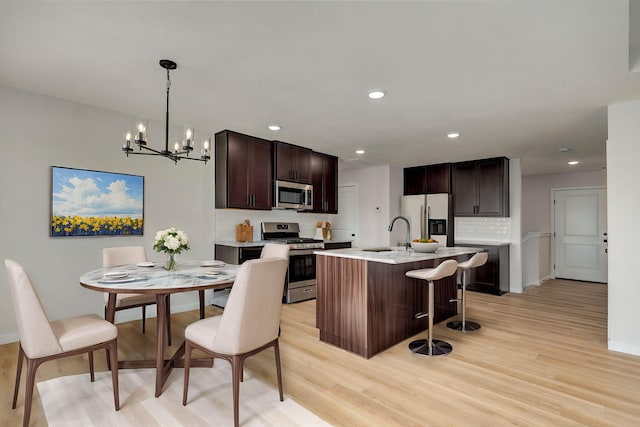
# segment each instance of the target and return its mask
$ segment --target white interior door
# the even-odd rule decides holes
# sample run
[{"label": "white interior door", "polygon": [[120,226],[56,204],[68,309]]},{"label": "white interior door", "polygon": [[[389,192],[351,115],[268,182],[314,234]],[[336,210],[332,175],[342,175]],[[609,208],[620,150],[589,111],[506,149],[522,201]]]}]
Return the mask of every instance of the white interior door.
[{"label": "white interior door", "polygon": [[555,274],[557,278],[607,283],[607,266],[606,201],[606,188],[594,188],[592,189],[578,189],[554,190],[554,232]]},{"label": "white interior door", "polygon": [[334,239],[347,240],[352,240],[352,247],[357,247],[358,243],[357,226],[358,228],[357,218],[358,216],[357,189],[356,185],[338,186],[338,213],[333,220],[332,229],[332,235]]}]

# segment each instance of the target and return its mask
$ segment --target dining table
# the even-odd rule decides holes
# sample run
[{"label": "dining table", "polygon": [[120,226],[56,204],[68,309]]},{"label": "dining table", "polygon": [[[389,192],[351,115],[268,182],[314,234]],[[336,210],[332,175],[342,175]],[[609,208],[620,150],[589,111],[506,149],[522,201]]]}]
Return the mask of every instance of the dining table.
[{"label": "dining table", "polygon": [[[108,293],[107,310],[107,320],[114,323],[115,315],[116,293],[155,294],[157,309],[157,338],[155,360],[130,360],[118,362],[118,369],[156,368],[155,397],[159,397],[172,370],[176,367],[183,367],[184,340],[170,358],[164,358],[168,338],[165,334],[167,318],[167,302],[171,294],[194,291],[203,292],[209,289],[222,289],[232,287],[239,266],[227,264],[220,261],[191,261],[181,262],[176,270],[168,271],[161,264],[150,262],[95,269],[80,276],[79,281],[82,287],[104,293]],[[197,361],[192,361],[191,366],[213,366],[213,359],[202,359]],[[200,306],[200,317],[204,318],[204,307]]]}]

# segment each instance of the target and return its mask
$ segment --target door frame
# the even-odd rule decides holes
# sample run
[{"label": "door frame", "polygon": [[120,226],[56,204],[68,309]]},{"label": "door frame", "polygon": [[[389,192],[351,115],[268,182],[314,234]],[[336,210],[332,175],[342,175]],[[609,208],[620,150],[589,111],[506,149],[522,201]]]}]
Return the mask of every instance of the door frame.
[{"label": "door frame", "polygon": [[[554,203],[556,192],[561,191],[588,190],[602,190],[607,191],[607,187],[598,185],[596,186],[572,187],[565,187],[551,188],[550,200],[551,214],[551,235],[550,262],[551,270],[550,275],[552,279],[556,279],[556,266],[555,249],[556,245],[555,226],[555,203]],[[608,222],[608,214],[607,216],[607,224]],[[608,264],[608,257],[607,259],[607,266]]]}]

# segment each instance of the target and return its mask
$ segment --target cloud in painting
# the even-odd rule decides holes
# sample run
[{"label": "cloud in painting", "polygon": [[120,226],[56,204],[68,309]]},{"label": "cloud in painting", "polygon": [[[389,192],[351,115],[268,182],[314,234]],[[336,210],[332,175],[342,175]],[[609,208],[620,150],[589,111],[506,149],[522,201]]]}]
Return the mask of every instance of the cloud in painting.
[{"label": "cloud in painting", "polygon": [[67,216],[71,215],[90,216],[108,216],[142,218],[142,200],[131,195],[125,181],[117,179],[110,182],[106,187],[101,189],[92,177],[83,179],[73,176],[68,179],[59,192],[53,194],[53,209],[54,215]]}]

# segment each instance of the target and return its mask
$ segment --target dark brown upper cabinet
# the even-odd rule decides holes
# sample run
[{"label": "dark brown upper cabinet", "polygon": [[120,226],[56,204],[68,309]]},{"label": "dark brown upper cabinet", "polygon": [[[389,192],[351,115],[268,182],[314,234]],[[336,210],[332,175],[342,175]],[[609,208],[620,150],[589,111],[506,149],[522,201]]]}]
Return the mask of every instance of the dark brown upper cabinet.
[{"label": "dark brown upper cabinet", "polygon": [[232,208],[270,210],[272,206],[272,141],[258,138],[227,130],[215,134],[215,160],[216,164],[215,201],[216,208]]},{"label": "dark brown upper cabinet", "polygon": [[509,160],[503,157],[456,163],[452,164],[452,182],[454,202],[454,216],[503,217],[509,217]]},{"label": "dark brown upper cabinet", "polygon": [[274,141],[274,159],[275,179],[280,180],[296,182],[307,184],[311,184],[311,156],[312,150],[294,145],[278,141]]},{"label": "dark brown upper cabinet", "polygon": [[445,193],[450,193],[451,188],[450,184],[451,180],[451,163],[445,163],[406,168],[404,170],[404,195],[426,194]]},{"label": "dark brown upper cabinet", "polygon": [[313,190],[313,212],[338,214],[337,195],[338,173],[338,160],[336,157],[314,152],[311,153],[311,171]]}]

